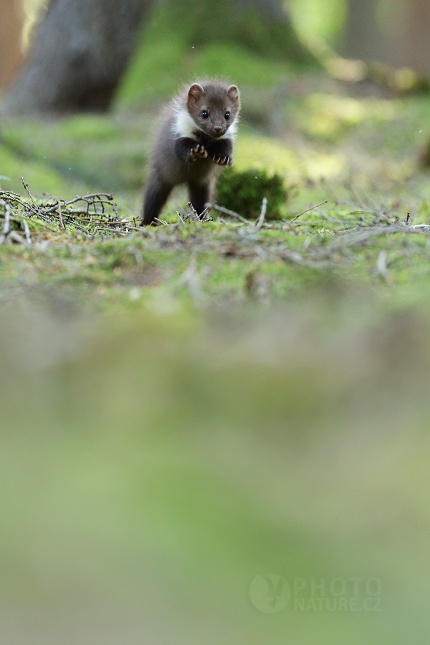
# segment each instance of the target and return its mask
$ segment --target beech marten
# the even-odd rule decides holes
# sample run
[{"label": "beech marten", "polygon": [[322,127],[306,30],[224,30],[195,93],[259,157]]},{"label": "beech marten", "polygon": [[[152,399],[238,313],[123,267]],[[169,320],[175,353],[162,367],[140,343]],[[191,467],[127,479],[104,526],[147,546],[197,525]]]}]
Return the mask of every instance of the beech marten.
[{"label": "beech marten", "polygon": [[189,198],[198,215],[202,213],[206,204],[211,198],[217,166],[232,165],[233,143],[236,132],[240,107],[240,97],[238,87],[211,80],[192,84],[170,102],[163,113],[155,139],[155,143],[151,161],[151,168],[145,195],[142,225],[149,225],[158,217],[173,187],[179,184],[187,183]]}]

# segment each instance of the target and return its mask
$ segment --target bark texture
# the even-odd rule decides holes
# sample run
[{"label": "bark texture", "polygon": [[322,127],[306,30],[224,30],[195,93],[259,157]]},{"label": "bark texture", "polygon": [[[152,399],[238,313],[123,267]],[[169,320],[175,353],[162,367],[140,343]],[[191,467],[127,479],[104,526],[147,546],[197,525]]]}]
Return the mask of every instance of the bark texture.
[{"label": "bark texture", "polygon": [[152,0],[51,0],[45,16],[38,28],[28,61],[11,92],[6,103],[6,113],[60,113],[82,111],[104,111],[108,109],[118,84],[131,56],[139,29],[152,4]]}]

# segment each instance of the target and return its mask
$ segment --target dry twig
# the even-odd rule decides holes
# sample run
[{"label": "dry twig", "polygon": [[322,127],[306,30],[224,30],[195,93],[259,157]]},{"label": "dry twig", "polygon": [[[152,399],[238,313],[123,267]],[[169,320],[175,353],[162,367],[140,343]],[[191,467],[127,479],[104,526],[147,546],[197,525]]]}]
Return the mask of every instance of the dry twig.
[{"label": "dry twig", "polygon": [[237,213],[214,203],[215,204],[207,204],[206,206],[214,210],[230,217],[232,217],[239,220],[240,221],[244,224],[249,225],[249,221],[247,220]]},{"label": "dry twig", "polygon": [[255,225],[255,229],[257,230],[261,228],[263,226],[265,218],[267,207],[267,199],[268,198],[264,197],[262,203],[262,205],[260,215]]},{"label": "dry twig", "polygon": [[324,200],[324,201],[303,211],[290,220],[290,224],[297,220],[302,215],[306,213],[315,209],[316,209],[322,205],[326,204],[328,200]]},{"label": "dry twig", "polygon": [[0,205],[4,207],[4,215],[5,221],[2,233],[0,237],[0,245],[2,245],[5,241],[10,232],[10,207],[5,201],[1,200]]}]

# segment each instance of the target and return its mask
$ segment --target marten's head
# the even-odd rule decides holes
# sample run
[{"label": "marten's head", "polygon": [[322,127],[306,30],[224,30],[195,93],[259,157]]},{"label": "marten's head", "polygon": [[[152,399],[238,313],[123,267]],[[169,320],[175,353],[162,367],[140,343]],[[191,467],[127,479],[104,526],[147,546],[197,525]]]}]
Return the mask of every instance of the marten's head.
[{"label": "marten's head", "polygon": [[187,103],[187,110],[197,127],[206,134],[215,139],[225,136],[233,135],[235,131],[235,126],[240,108],[240,97],[238,88],[234,85],[230,85],[214,81],[209,81],[203,84],[193,83],[188,90]]}]

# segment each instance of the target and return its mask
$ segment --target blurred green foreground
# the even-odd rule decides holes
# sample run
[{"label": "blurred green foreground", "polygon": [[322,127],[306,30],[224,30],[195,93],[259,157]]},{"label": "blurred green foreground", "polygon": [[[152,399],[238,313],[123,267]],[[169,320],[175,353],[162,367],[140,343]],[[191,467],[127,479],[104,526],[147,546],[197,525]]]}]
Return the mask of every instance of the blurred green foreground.
[{"label": "blurred green foreground", "polygon": [[[28,299],[2,307],[0,352],[1,466],[1,642],[10,644],[205,643],[384,644],[427,643],[428,626],[429,532],[429,317],[413,312],[377,314],[370,294],[330,287],[322,300],[313,297],[266,314],[245,312],[232,318],[215,310],[196,316],[168,299],[147,311],[98,321],[83,318],[70,300],[61,296]],[[271,596],[268,580],[276,581],[285,579],[281,592]]]}]

